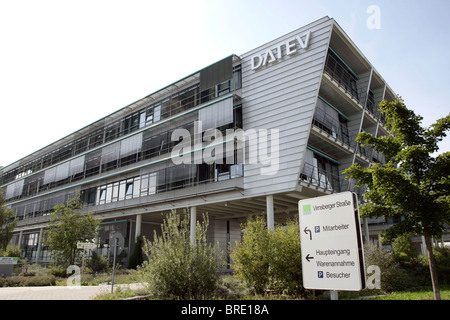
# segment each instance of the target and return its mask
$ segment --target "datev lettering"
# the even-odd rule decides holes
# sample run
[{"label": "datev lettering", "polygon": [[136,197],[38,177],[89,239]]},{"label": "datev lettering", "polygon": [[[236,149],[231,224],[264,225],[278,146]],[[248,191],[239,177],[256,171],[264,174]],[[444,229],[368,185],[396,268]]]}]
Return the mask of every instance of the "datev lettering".
[{"label": "datev lettering", "polygon": [[[282,59],[283,56],[289,56],[295,53],[300,49],[308,49],[311,31],[309,31],[302,35],[299,35],[284,42],[280,43],[276,46],[272,48],[267,49],[263,54],[259,54],[255,55],[251,58],[251,69],[255,70],[273,62]],[[299,48],[297,47],[296,43],[298,44]]]}]

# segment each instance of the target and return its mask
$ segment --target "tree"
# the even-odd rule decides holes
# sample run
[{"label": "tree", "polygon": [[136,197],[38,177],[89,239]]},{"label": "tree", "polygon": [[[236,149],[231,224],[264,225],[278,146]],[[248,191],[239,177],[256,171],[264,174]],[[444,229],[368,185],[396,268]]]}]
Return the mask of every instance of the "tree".
[{"label": "tree", "polygon": [[14,213],[12,209],[7,207],[4,203],[5,199],[1,187],[0,190],[0,251],[5,251],[12,237],[14,229],[16,225],[16,221],[14,218]]},{"label": "tree", "polygon": [[78,193],[74,198],[68,200],[66,204],[56,205],[54,211],[51,215],[50,227],[45,231],[44,244],[48,246],[58,265],[67,266],[75,264],[78,255],[77,248],[77,242],[90,242],[96,237],[99,225],[101,220],[94,218],[92,214],[82,214],[80,211],[83,205]]},{"label": "tree", "polygon": [[367,145],[376,150],[383,153],[387,160],[386,164],[377,163],[365,169],[356,163],[343,172],[350,178],[357,179],[357,185],[367,187],[364,195],[366,202],[360,208],[362,217],[402,216],[402,221],[389,228],[385,233],[385,238],[390,241],[405,233],[412,233],[424,236],[427,250],[435,299],[440,299],[440,294],[432,245],[431,237],[440,237],[445,230],[445,224],[450,222],[450,151],[435,156],[439,149],[438,144],[446,135],[446,131],[450,130],[450,114],[438,120],[428,128],[421,127],[422,117],[417,115],[406,107],[400,97],[392,102],[383,101],[378,108],[386,118],[386,125],[391,134],[386,136],[374,137],[366,132],[361,132],[356,140],[363,145]]}]

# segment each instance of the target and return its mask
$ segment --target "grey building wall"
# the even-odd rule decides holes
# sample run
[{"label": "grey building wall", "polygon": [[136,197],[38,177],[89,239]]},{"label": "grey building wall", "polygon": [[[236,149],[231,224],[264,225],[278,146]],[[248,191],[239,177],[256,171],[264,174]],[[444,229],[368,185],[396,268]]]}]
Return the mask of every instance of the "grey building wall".
[{"label": "grey building wall", "polygon": [[[293,191],[297,188],[301,165],[311,126],[311,120],[315,106],[332,28],[333,20],[327,18],[323,18],[242,55],[243,85],[242,89],[244,129],[276,129],[280,130],[279,170],[275,175],[261,175],[261,165],[245,165],[244,186],[246,195],[259,195]],[[309,47],[305,49],[297,49],[297,53],[287,57],[283,52],[283,57],[279,60],[255,70],[251,70],[251,58],[257,54],[264,54],[266,50],[276,48],[279,44],[303,34],[311,31]]]}]

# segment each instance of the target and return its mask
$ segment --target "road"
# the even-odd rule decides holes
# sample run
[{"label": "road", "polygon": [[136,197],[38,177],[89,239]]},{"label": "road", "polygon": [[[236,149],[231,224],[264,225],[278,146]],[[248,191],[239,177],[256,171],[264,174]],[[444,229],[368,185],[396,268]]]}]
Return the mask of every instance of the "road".
[{"label": "road", "polygon": [[[0,300],[90,300],[100,294],[111,292],[111,285],[101,285],[99,286],[81,286],[75,287],[55,286],[33,287],[14,287],[0,288]],[[139,284],[130,284],[128,285],[114,285],[115,290],[119,286],[122,288],[129,288],[134,289],[143,285]]]}]

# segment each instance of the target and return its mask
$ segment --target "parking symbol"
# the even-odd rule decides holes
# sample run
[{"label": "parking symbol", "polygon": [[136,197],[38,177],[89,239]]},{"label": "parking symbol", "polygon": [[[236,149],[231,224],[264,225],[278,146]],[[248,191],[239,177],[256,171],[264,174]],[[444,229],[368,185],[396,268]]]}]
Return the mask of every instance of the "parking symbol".
[{"label": "parking symbol", "polygon": [[320,233],[320,226],[315,226],[315,233]]},{"label": "parking symbol", "polygon": [[323,271],[318,271],[318,278],[323,278]]}]

